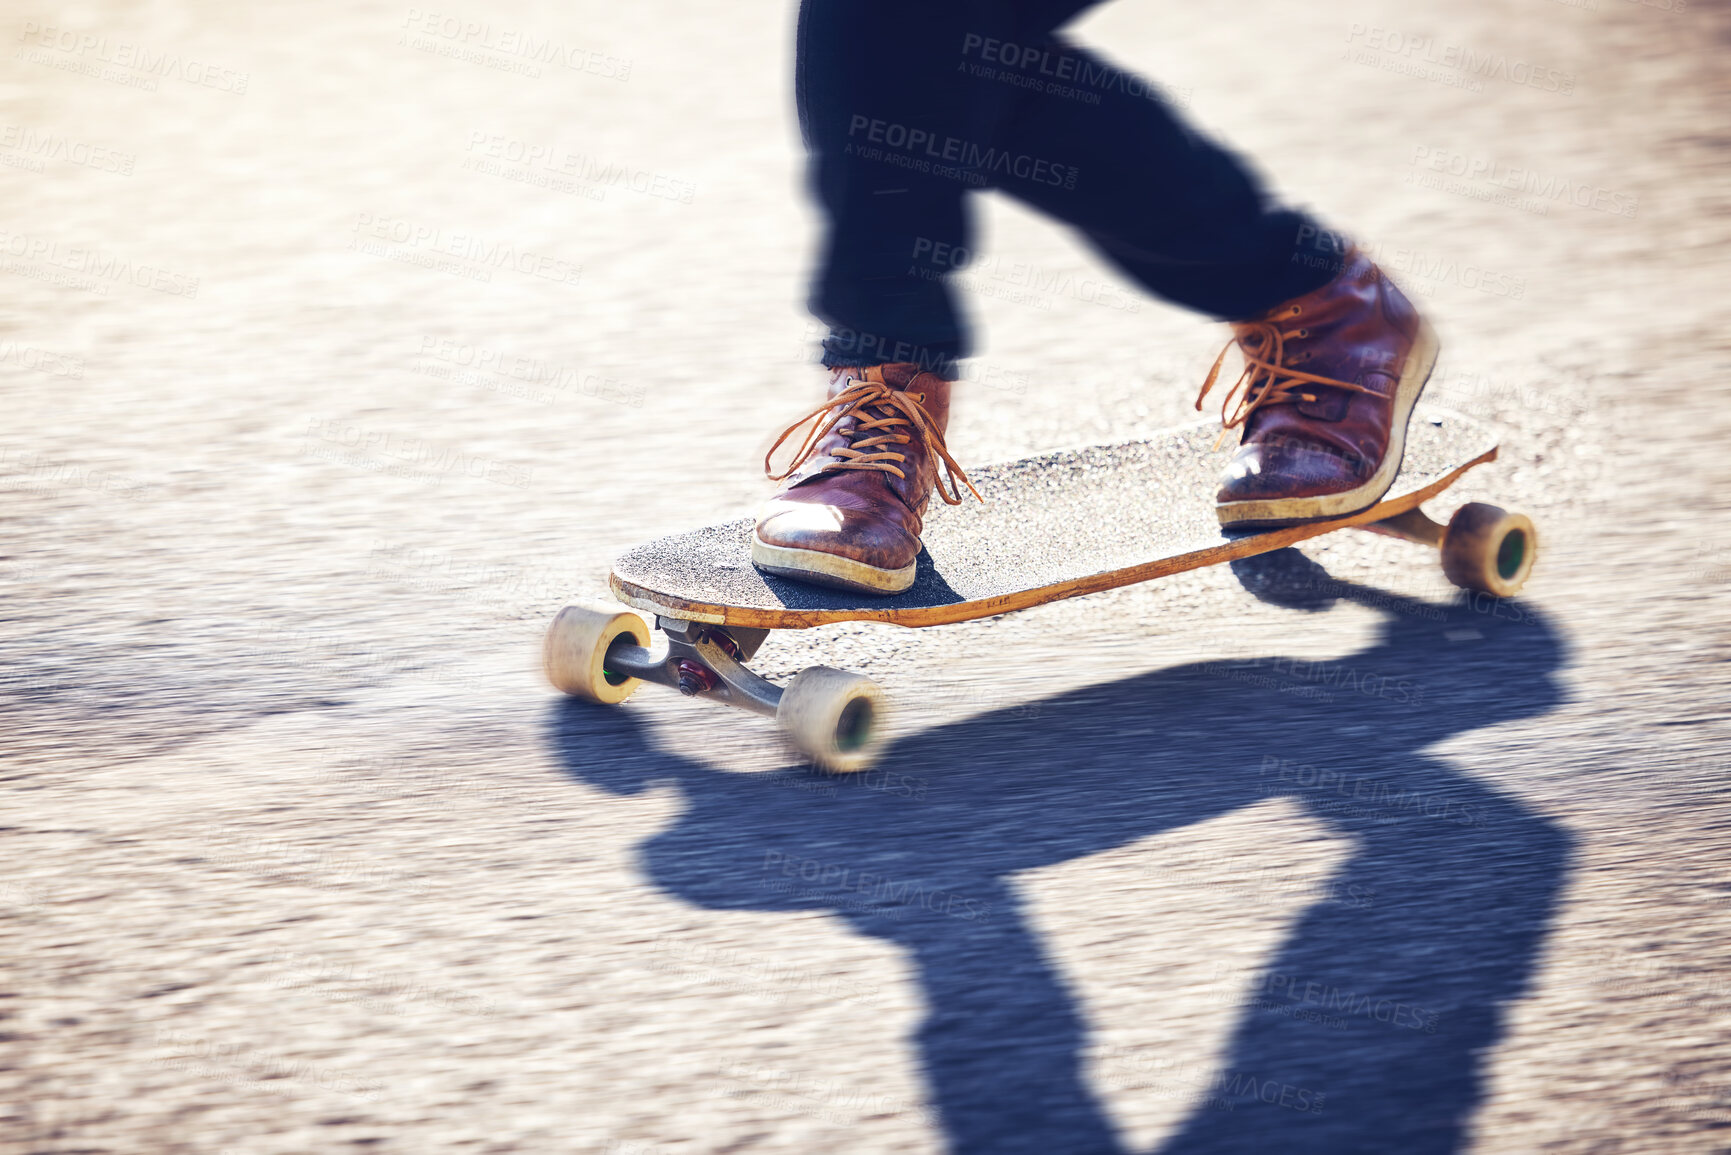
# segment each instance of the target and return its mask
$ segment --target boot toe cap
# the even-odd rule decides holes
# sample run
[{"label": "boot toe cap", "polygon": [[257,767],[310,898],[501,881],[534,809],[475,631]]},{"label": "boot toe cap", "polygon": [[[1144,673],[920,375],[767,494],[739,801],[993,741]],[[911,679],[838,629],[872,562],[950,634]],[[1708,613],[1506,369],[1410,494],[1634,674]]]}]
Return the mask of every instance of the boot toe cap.
[{"label": "boot toe cap", "polygon": [[1223,471],[1216,499],[1220,503],[1301,498],[1341,493],[1363,485],[1374,470],[1368,463],[1331,448],[1300,442],[1252,443],[1241,446]]},{"label": "boot toe cap", "polygon": [[785,578],[879,595],[905,591],[914,581],[921,544],[916,536],[892,521],[862,516],[843,507],[815,502],[792,502],[777,498],[766,504],[761,513],[751,547],[752,560],[759,569]]},{"label": "boot toe cap", "polygon": [[880,518],[864,516],[837,505],[774,500],[766,504],[757,524],[757,538],[767,545],[835,554],[881,568],[898,569],[913,562],[920,549],[919,539],[900,526]]}]

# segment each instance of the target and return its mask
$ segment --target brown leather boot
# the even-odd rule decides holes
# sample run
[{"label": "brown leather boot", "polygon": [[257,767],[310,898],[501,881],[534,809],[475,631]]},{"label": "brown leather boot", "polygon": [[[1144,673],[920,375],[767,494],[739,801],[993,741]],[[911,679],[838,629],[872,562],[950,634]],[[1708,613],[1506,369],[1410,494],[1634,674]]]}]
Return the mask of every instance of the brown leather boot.
[{"label": "brown leather boot", "polygon": [[1234,323],[1235,336],[1210,371],[1197,400],[1197,409],[1214,384],[1227,351],[1236,343],[1247,366],[1222,403],[1223,431],[1242,425],[1240,444],[1223,475],[1216,502],[1220,523],[1233,527],[1266,528],[1346,516],[1374,505],[1392,485],[1401,463],[1408,420],[1436,360],[1439,342],[1410,302],[1374,264],[1355,248],[1347,253],[1342,271],[1330,283],[1251,320]]},{"label": "brown leather boot", "polygon": [[[952,382],[911,363],[830,369],[829,400],[785,430],[765,458],[766,474],[786,483],[761,509],[751,549],[753,564],[767,572],[805,582],[876,594],[893,594],[907,589],[914,582],[923,516],[942,467],[950,484],[937,490],[948,505],[961,502],[957,480],[975,491],[944,446]],[[813,426],[785,471],[775,473],[769,457],[808,420]]]}]

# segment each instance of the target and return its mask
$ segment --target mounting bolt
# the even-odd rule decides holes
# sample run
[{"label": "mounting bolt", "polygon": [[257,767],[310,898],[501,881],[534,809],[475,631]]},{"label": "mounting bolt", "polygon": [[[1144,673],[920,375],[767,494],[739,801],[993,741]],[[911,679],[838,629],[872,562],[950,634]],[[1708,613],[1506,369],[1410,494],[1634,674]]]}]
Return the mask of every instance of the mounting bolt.
[{"label": "mounting bolt", "polygon": [[682,659],[678,664],[678,689],[683,695],[692,696],[714,689],[717,683],[717,676],[706,667],[699,663],[690,659]]}]

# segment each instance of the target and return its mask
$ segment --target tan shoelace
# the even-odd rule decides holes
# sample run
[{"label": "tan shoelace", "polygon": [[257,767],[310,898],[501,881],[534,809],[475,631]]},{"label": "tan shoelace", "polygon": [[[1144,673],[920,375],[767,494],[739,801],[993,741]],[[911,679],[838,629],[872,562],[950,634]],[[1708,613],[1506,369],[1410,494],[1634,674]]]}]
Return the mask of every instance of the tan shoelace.
[{"label": "tan shoelace", "polygon": [[[765,472],[771,480],[782,481],[798,470],[815,452],[819,444],[844,419],[851,416],[858,421],[849,435],[849,445],[827,451],[839,459],[826,465],[823,470],[874,470],[891,473],[905,480],[907,476],[899,466],[906,463],[906,454],[887,447],[912,444],[916,431],[928,452],[943,463],[945,476],[936,489],[947,505],[961,504],[958,481],[978,499],[983,500],[947,450],[942,437],[921,404],[924,394],[896,390],[884,383],[853,379],[851,385],[786,428],[765,456]],[[809,420],[814,424],[787,468],[775,473],[771,459],[784,442]],[[942,483],[947,478],[949,490]]]},{"label": "tan shoelace", "polygon": [[[1304,328],[1284,330],[1271,321],[1237,322],[1234,336],[1221,351],[1208,374],[1195,403],[1195,408],[1201,411],[1204,400],[1216,382],[1225,358],[1235,344],[1240,347],[1246,367],[1222,400],[1222,429],[1214,448],[1219,448],[1229,430],[1244,424],[1255,410],[1265,405],[1298,400],[1313,402],[1318,399],[1315,393],[1303,390],[1304,385],[1316,385],[1374,395],[1376,391],[1356,384],[1298,370],[1285,365],[1286,339],[1309,335]],[[1303,310],[1295,305],[1286,315],[1289,319]]]}]

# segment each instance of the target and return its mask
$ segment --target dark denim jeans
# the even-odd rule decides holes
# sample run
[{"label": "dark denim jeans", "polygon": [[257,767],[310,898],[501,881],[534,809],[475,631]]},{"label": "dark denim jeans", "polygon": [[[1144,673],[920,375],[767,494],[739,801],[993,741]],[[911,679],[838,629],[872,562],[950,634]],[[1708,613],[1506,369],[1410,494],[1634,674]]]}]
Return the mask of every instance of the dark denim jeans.
[{"label": "dark denim jeans", "polygon": [[995,188],[1071,226],[1133,281],[1162,299],[1224,319],[1246,318],[1326,283],[1329,272],[1296,258],[1301,227],[1317,227],[1300,212],[1271,205],[1244,163],[1181,122],[1151,84],[1062,39],[1055,31],[1092,0],[802,0],[798,29],[796,92],[814,192],[827,222],[810,307],[829,328],[824,361],[831,366],[912,360],[945,371],[970,348],[946,275],[965,266],[974,249],[968,190]]}]

